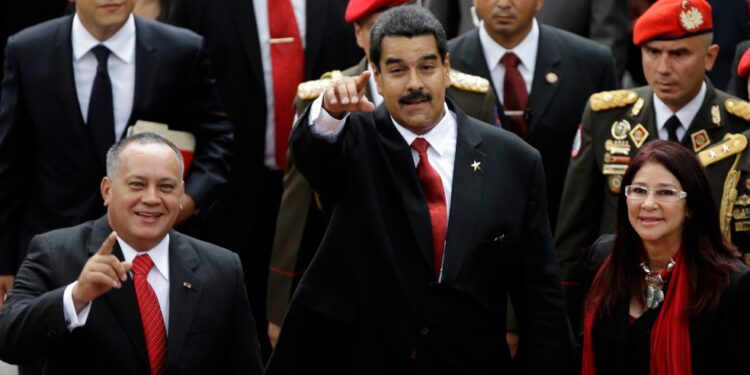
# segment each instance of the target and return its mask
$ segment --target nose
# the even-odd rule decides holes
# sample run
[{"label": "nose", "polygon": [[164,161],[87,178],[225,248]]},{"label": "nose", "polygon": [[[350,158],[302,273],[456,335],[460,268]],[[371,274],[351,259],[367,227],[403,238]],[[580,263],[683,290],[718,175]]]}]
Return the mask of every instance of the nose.
[{"label": "nose", "polygon": [[496,7],[503,8],[509,8],[511,4],[512,0],[497,0],[496,3]]},{"label": "nose", "polygon": [[642,201],[641,207],[645,209],[652,210],[658,208],[658,203],[655,198],[654,192],[650,190],[647,194],[646,198]]},{"label": "nose", "polygon": [[671,71],[671,65],[669,61],[668,56],[667,54],[661,54],[658,58],[656,69],[657,73],[661,75],[669,75]]},{"label": "nose", "polygon": [[142,197],[141,195],[141,200],[144,204],[153,205],[159,204],[160,201],[158,189],[156,186],[151,186],[144,190]]},{"label": "nose", "polygon": [[410,72],[408,85],[407,86],[407,90],[412,91],[418,91],[424,88],[423,82],[420,76],[418,68],[416,69],[412,69]]}]

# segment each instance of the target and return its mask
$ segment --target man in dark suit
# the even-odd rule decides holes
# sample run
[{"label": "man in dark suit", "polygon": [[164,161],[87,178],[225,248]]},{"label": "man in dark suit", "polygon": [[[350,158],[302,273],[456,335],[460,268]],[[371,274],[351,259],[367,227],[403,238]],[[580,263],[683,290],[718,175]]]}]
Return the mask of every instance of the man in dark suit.
[{"label": "man in dark suit", "polygon": [[711,6],[704,0],[660,0],[650,7],[639,19],[634,28],[634,43],[641,47],[644,72],[650,85],[630,90],[623,90],[598,93],[591,97],[583,116],[582,127],[570,163],[562,196],[565,203],[560,210],[555,240],[562,277],[566,284],[570,317],[575,329],[580,317],[580,302],[585,292],[580,287],[581,269],[586,252],[599,235],[613,232],[615,227],[617,196],[622,193],[621,181],[633,155],[647,142],[657,139],[676,141],[698,154],[712,143],[721,141],[727,133],[740,133],[748,129],[748,112],[727,94],[714,88],[705,73],[712,68],[719,48],[712,41],[712,29]]},{"label": "man in dark suit", "polygon": [[[309,184],[297,170],[290,151],[283,183],[284,189],[278,215],[275,237],[272,251],[268,284],[267,315],[269,322],[269,337],[274,344],[290,300],[297,285],[320,243],[326,222],[322,209],[322,203],[316,197]],[[446,92],[446,96],[453,100],[467,115],[488,123],[495,123],[495,96],[487,79],[451,70],[451,85]],[[385,10],[390,7],[402,5],[406,0],[350,0],[347,6],[346,21],[353,24],[358,45],[365,51],[369,51],[369,39],[372,26]],[[312,101],[318,97],[331,82],[344,76],[356,77],[370,68],[366,56],[359,63],[341,72],[337,71],[326,73],[323,78],[313,81],[308,81],[300,85],[295,103],[295,111],[301,113]],[[372,76],[364,91],[367,98],[377,106],[383,101]]]},{"label": "man in dark suit", "polygon": [[506,296],[509,290],[524,334],[521,345],[526,373],[547,373],[552,369],[565,370],[571,360],[572,350],[545,207],[543,170],[538,152],[512,134],[470,118],[445,96],[451,66],[444,32],[438,21],[424,8],[405,6],[387,10],[374,25],[369,55],[374,64],[376,84],[385,104],[376,109],[363,93],[370,72],[337,81],[302,115],[291,140],[297,166],[325,202],[333,202],[331,219],[322,244],[295,293],[275,351],[266,370],[268,374],[317,373],[376,374],[405,373],[508,373],[510,355],[505,339]]},{"label": "man in dark suit", "polygon": [[105,152],[114,142],[124,136],[127,126],[141,119],[166,124],[173,129],[192,133],[196,139],[194,159],[186,177],[186,196],[178,222],[183,222],[199,208],[207,208],[228,178],[232,128],[221,108],[207,56],[202,49],[202,39],[191,32],[132,16],[133,0],[104,5],[95,0],[76,1],[76,14],[46,22],[27,29],[10,38],[6,50],[5,75],[0,113],[0,276],[0,296],[5,294],[33,235],[53,229],[77,224],[101,216],[104,210],[95,186],[105,171]]},{"label": "man in dark suit", "polygon": [[[547,185],[548,209],[552,230],[556,228],[556,219],[572,143],[588,96],[598,91],[616,88],[612,53],[604,47],[592,41],[555,28],[539,24],[533,16],[542,6],[544,1],[536,0],[505,1],[475,0],[477,12],[483,20],[482,27],[450,41],[449,45],[453,67],[464,72],[481,76],[490,80],[499,100],[498,108],[504,108],[500,115],[503,126],[511,130],[513,121],[524,121],[526,132],[521,136],[541,153]],[[506,80],[510,80],[511,71],[501,61],[505,55],[513,53],[520,61],[517,70],[520,74],[528,100],[525,108],[512,108],[506,93]]]},{"label": "man in dark suit", "polygon": [[42,362],[44,374],[262,374],[256,334],[243,282],[243,273],[238,256],[224,249],[189,237],[172,230],[182,207],[184,192],[182,155],[175,145],[154,133],[140,133],[116,143],[107,153],[107,175],[99,185],[108,213],[100,219],[36,236],[32,239],[28,256],[20,269],[12,292],[4,309],[0,311],[0,359],[11,363]]},{"label": "man in dark suit", "polygon": [[[355,43],[352,27],[344,22],[344,11],[348,0],[175,0],[168,3],[167,21],[178,26],[186,27],[204,36],[213,62],[222,99],[235,131],[236,157],[233,162],[228,191],[207,214],[200,237],[239,253],[246,271],[247,285],[259,331],[266,330],[265,304],[270,254],[282,188],[282,179],[285,163],[279,164],[279,157],[288,143],[288,138],[276,139],[276,126],[284,126],[288,132],[292,125],[291,108],[296,85],[305,80],[316,79],[327,71],[355,64],[363,55]],[[298,26],[304,52],[302,77],[297,82],[289,75],[283,81],[292,85],[292,95],[287,102],[281,103],[274,96],[273,69],[288,66],[289,62],[272,64],[273,57],[270,49],[292,39],[270,37],[269,6],[287,1],[294,9],[294,20],[286,20]],[[288,108],[290,115],[285,123],[276,124],[276,108]],[[270,354],[270,346],[264,335],[261,339],[264,355]]]}]

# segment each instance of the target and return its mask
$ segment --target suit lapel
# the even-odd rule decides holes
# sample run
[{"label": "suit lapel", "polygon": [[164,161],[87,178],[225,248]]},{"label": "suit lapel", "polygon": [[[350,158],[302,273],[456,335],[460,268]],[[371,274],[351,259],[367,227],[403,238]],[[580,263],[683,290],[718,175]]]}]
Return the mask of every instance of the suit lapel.
[{"label": "suit lapel", "polygon": [[432,243],[432,230],[427,203],[416,172],[410,147],[405,141],[392,122],[385,106],[381,104],[374,114],[376,124],[383,140],[385,151],[388,156],[394,179],[401,194],[402,201],[419,249],[427,265],[431,270],[433,266]]},{"label": "suit lapel", "polygon": [[248,62],[257,80],[263,88],[264,82],[263,67],[261,57],[260,43],[258,37],[257,22],[252,1],[244,0],[229,0],[227,2],[232,19],[237,30],[237,36],[241,39]]},{"label": "suit lapel", "polygon": [[[537,58],[529,100],[529,107],[531,111],[531,120],[528,127],[530,131],[537,127],[542,116],[554,97],[558,88],[565,77],[562,76],[557,66],[561,59],[558,47],[553,42],[548,39],[550,35],[546,26],[540,24],[540,31]],[[551,73],[557,75],[557,81],[550,83],[547,79],[547,75]]]},{"label": "suit lapel", "polygon": [[[121,289],[113,289],[104,295],[106,300],[111,307],[112,312],[117,318],[120,324],[130,339],[134,349],[137,354],[143,369],[146,373],[149,366],[149,362],[146,349],[145,340],[142,323],[134,289],[134,284],[130,276],[128,281],[123,283]],[[112,231],[105,216],[97,220],[88,242],[87,247],[90,254],[96,253],[103,242]],[[125,259],[118,243],[116,243],[112,253],[121,261]]]},{"label": "suit lapel", "polygon": [[56,95],[65,114],[71,131],[79,141],[78,145],[83,149],[83,152],[88,152],[91,157],[85,159],[92,161],[92,166],[98,166],[92,142],[85,127],[78,99],[73,68],[73,59],[71,33],[73,16],[69,16],[61,26],[55,36],[53,55],[49,61],[58,61],[58,64],[50,64],[50,69],[57,70],[51,75],[58,78],[58,84],[56,88]]},{"label": "suit lapel", "polygon": [[173,231],[170,234],[169,258],[170,268],[170,303],[170,311],[169,326],[167,372],[176,366],[176,362],[179,358],[201,294],[203,285],[195,272],[201,261],[182,235]]},{"label": "suit lapel", "polygon": [[[136,31],[136,46],[135,61],[136,65],[135,74],[134,102],[128,125],[134,123],[142,113],[144,113],[149,104],[155,102],[153,97],[154,93],[154,84],[158,73],[159,59],[156,49],[154,46],[151,31],[148,24],[138,17],[135,17]],[[128,131],[126,126],[124,131]]]},{"label": "suit lapel", "polygon": [[[446,283],[455,279],[468,252],[467,245],[471,243],[477,224],[483,189],[483,178],[486,155],[478,149],[482,139],[476,129],[468,123],[468,118],[448,100],[449,106],[457,115],[457,132],[456,153],[454,165],[451,204],[444,259],[444,279]],[[479,162],[479,169],[475,170],[471,165]]]}]

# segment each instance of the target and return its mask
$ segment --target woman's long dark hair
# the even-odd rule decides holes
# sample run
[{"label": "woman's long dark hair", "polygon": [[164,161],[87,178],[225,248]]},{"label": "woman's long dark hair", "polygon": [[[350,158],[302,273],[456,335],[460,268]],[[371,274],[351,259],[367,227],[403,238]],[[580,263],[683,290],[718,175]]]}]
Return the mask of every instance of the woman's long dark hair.
[{"label": "woman's long dark hair", "polygon": [[[682,233],[682,260],[686,266],[687,275],[690,281],[691,302],[687,310],[689,318],[713,312],[717,309],[723,291],[729,284],[732,272],[738,268],[734,258],[740,255],[733,246],[727,243],[720,230],[719,215],[707,178],[701,165],[693,153],[677,143],[657,140],[648,143],[635,155],[623,178],[622,187],[631,184],[635,174],[647,163],[659,163],[673,174],[687,193],[686,210],[690,215],[685,221]],[[617,222],[613,247],[592,285],[587,302],[587,307],[599,306],[598,315],[610,315],[617,304],[625,299],[629,300],[633,293],[644,302],[640,284],[644,278],[643,271],[639,268],[642,241],[629,222],[626,198],[622,192],[618,197]]]}]

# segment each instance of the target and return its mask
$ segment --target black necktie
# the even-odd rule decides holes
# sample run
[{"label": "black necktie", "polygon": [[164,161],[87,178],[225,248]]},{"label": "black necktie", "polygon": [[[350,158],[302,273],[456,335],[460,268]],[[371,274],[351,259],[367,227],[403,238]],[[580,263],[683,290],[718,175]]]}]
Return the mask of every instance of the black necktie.
[{"label": "black necktie", "polygon": [[98,45],[91,50],[98,60],[97,72],[93,84],[89,104],[87,122],[87,127],[97,153],[98,160],[103,164],[106,159],[106,153],[110,146],[115,142],[114,115],[111,83],[108,72],[107,63],[110,54],[110,50],[102,45]]},{"label": "black necktie", "polygon": [[681,123],[676,115],[672,115],[666,122],[664,126],[667,130],[668,134],[668,140],[679,143],[680,142],[677,136],[676,130],[681,127]]}]

